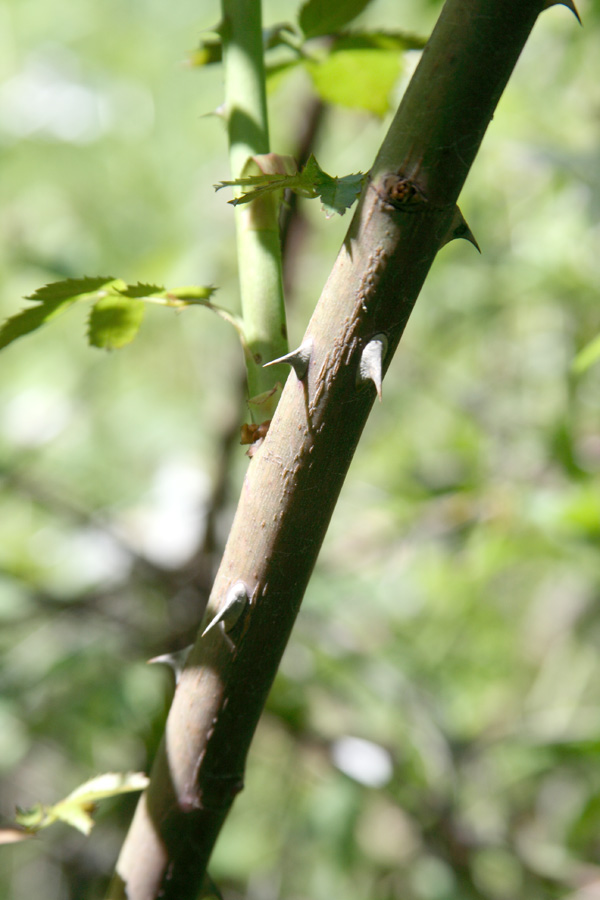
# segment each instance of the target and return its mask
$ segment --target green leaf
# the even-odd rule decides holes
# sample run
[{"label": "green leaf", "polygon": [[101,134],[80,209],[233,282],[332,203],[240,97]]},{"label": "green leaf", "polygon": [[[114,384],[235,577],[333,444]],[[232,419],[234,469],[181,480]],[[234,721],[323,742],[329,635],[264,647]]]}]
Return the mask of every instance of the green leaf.
[{"label": "green leaf", "polygon": [[224,318],[228,317],[227,311],[215,309],[207,300],[217,289],[206,286],[186,286],[170,291],[159,285],[139,283],[135,285],[127,285],[123,280],[103,276],[93,278],[69,279],[44,286],[27,298],[37,304],[32,308],[26,309],[4,322],[0,329],[0,350],[18,338],[34,331],[64,312],[75,302],[81,300],[94,300],[95,304],[89,319],[89,336],[92,346],[111,348],[124,346],[136,336],[143,317],[143,305],[133,301],[142,300],[180,309],[193,305],[203,305],[215,310]]},{"label": "green leaf", "polygon": [[188,54],[187,59],[187,65],[194,67],[200,67],[221,62],[222,58],[222,43],[220,37],[212,37],[201,40],[197,48]]},{"label": "green leaf", "polygon": [[38,289],[31,295],[25,298],[39,305],[29,308],[10,318],[0,327],[0,350],[18,338],[36,330],[67,310],[72,304],[81,299],[85,299],[120,285],[125,287],[125,283],[110,276],[102,276],[93,278],[69,279],[49,284]]},{"label": "green leaf", "polygon": [[335,33],[343,28],[363,11],[372,0],[338,0],[334,3],[328,3],[321,0],[307,0],[300,9],[299,16],[299,24],[306,39]]},{"label": "green leaf", "polygon": [[411,50],[422,50],[427,43],[427,39],[409,32],[399,31],[354,31],[336,38],[330,49],[331,53],[355,49],[386,50],[392,50],[402,53]]},{"label": "green leaf", "polygon": [[319,196],[322,201],[322,206],[328,216],[335,212],[341,215],[351,206],[360,194],[366,176],[362,172],[338,178],[328,175],[320,167],[312,153],[301,172],[288,175],[265,174],[242,177],[234,181],[224,181],[215,186],[216,191],[228,185],[251,188],[242,195],[229,201],[232,205],[250,202],[254,199],[267,193],[289,189],[302,196],[312,198]]},{"label": "green leaf", "polygon": [[358,47],[344,38],[336,43],[324,60],[304,59],[304,65],[311,77],[316,91],[325,102],[353,108],[363,109],[383,117],[390,109],[390,95],[402,70],[402,57],[398,51],[367,47]]},{"label": "green leaf", "polygon": [[175,298],[179,300],[186,301],[190,304],[197,302],[208,300],[215,292],[217,288],[210,286],[184,286],[171,289],[165,292],[166,296]]},{"label": "green leaf", "polygon": [[38,804],[28,810],[17,809],[16,821],[30,833],[34,833],[53,824],[57,821],[63,821],[85,834],[89,834],[94,824],[92,814],[98,801],[128,792],[143,790],[150,781],[144,773],[106,773],[90,780],[81,785],[65,798],[52,806]]},{"label": "green leaf", "polygon": [[0,349],[4,348],[17,339],[36,330],[68,309],[78,298],[48,300],[33,308],[27,309],[5,321],[0,328]]},{"label": "green leaf", "polygon": [[126,297],[119,293],[111,293],[100,299],[93,305],[88,322],[88,338],[91,346],[108,349],[116,349],[124,346],[131,342],[136,336],[142,321],[144,313],[144,305],[143,301]]},{"label": "green leaf", "polygon": [[600,359],[600,335],[598,335],[579,352],[572,363],[572,369],[577,374],[583,373]]},{"label": "green leaf", "polygon": [[[200,67],[222,62],[222,41],[218,32],[211,32],[210,36],[202,39],[196,49],[187,55],[187,64],[193,67]],[[263,44],[265,51],[281,46],[287,46],[298,52],[296,42],[298,38],[296,30],[289,23],[280,23],[263,30]]]},{"label": "green leaf", "polygon": [[164,286],[148,284],[138,282],[136,285],[128,285],[123,288],[118,289],[119,294],[125,297],[132,298],[142,298],[158,296],[163,296],[166,292]]},{"label": "green leaf", "polygon": [[44,302],[52,300],[75,299],[115,286],[121,285],[125,286],[124,282],[111,276],[100,276],[96,277],[85,277],[78,279],[68,279],[48,284],[36,290],[33,294],[24,298],[36,302]]}]

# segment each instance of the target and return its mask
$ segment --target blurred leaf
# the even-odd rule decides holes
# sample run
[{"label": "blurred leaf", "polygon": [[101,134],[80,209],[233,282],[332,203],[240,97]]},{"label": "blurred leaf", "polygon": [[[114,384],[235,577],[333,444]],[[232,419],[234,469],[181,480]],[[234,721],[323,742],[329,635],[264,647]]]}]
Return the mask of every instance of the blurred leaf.
[{"label": "blurred leaf", "polygon": [[600,335],[598,335],[579,352],[572,363],[572,369],[577,374],[583,373],[600,359]]},{"label": "blurred leaf", "polygon": [[241,196],[234,198],[228,202],[234,205],[250,202],[256,198],[269,193],[287,189],[307,198],[321,197],[322,207],[329,216],[335,212],[341,215],[350,207],[359,196],[365,177],[363,172],[341,177],[330,176],[321,169],[312,153],[304,167],[299,173],[287,175],[263,174],[243,177],[233,181],[224,181],[215,186],[215,191],[227,186],[238,186],[250,189]]},{"label": "blurred leaf", "polygon": [[188,54],[187,60],[187,64],[193,67],[200,67],[216,63],[221,62],[222,58],[222,43],[220,37],[212,37],[200,41],[199,46]]},{"label": "blurred leaf", "polygon": [[399,52],[405,52],[409,50],[422,50],[427,43],[427,39],[411,33],[402,31],[356,31],[342,36],[336,39],[331,46],[330,53],[354,49],[391,50]]},{"label": "blurred leaf", "polygon": [[49,300],[32,309],[27,309],[5,321],[0,330],[0,349],[4,348],[18,338],[36,330],[68,309],[78,298],[72,298],[64,300]]},{"label": "blurred leaf", "polygon": [[81,279],[69,279],[49,284],[38,289],[31,295],[24,298],[40,304],[34,308],[27,309],[5,321],[0,330],[0,349],[4,348],[18,338],[36,330],[62,313],[78,300],[87,298],[107,289],[112,285],[119,284],[125,285],[111,277],[103,277],[89,278],[85,277]]},{"label": "blurred leaf", "polygon": [[142,301],[126,297],[119,293],[110,293],[109,295],[98,300],[92,308],[88,323],[88,338],[91,346],[107,349],[116,349],[127,345],[136,337],[144,315],[144,305]]},{"label": "blurred leaf", "polygon": [[165,288],[161,286],[141,283],[139,282],[135,285],[128,285],[124,288],[119,290],[119,292],[123,297],[134,298],[142,298],[151,297],[155,295],[165,295]]},{"label": "blurred leaf", "polygon": [[[201,67],[222,62],[222,42],[220,37],[215,31],[214,36],[201,40],[199,46],[188,55],[187,64],[193,67]],[[288,46],[297,51],[297,46],[289,37],[297,34],[296,30],[288,23],[280,23],[263,30],[263,43],[265,51],[281,46]]]},{"label": "blurred leaf", "polygon": [[299,16],[299,23],[305,37],[309,38],[336,33],[360,14],[369,4],[372,0],[341,0],[335,3],[324,3],[320,0],[307,0],[300,9]]},{"label": "blurred leaf", "polygon": [[96,277],[85,277],[78,279],[66,279],[62,281],[54,282],[37,289],[33,294],[26,297],[25,299],[38,302],[45,302],[51,300],[76,299],[96,293],[101,290],[124,283],[112,276],[100,276]]},{"label": "blurred leaf", "polygon": [[68,279],[43,286],[26,299],[39,304],[8,319],[0,328],[0,350],[18,338],[32,332],[67,310],[76,301],[94,299],[95,303],[90,315],[88,333],[90,345],[110,349],[125,346],[135,338],[143,318],[143,304],[132,302],[139,299],[170,307],[183,308],[193,305],[204,305],[239,327],[231,314],[212,305],[208,300],[216,289],[209,286],[186,286],[169,290],[157,285],[139,283],[128,286],[123,280],[110,277]]},{"label": "blurred leaf", "polygon": [[312,79],[316,91],[325,102],[353,108],[363,109],[383,117],[390,109],[390,95],[402,70],[402,57],[397,51],[366,47],[355,47],[352,40],[347,43],[345,37],[337,43],[330,53],[322,60],[306,59],[304,64]]},{"label": "blurred leaf", "polygon": [[94,824],[92,814],[98,801],[125,793],[143,790],[149,782],[145,773],[107,773],[96,777],[81,785],[65,798],[52,806],[38,804],[28,810],[17,809],[16,822],[31,832],[36,832],[53,824],[57,821],[65,822],[85,834],[89,834]]}]

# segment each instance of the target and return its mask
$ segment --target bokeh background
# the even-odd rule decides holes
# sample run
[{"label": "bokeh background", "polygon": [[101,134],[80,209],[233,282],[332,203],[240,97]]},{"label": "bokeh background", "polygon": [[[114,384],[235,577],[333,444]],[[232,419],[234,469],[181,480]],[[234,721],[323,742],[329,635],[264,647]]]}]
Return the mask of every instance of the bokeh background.
[{"label": "bokeh background", "polygon": [[[460,202],[484,253],[458,241],[440,251],[359,448],[250,756],[246,782],[217,847],[211,871],[227,900],[471,900],[597,899],[600,888],[600,363],[576,367],[577,354],[600,332],[600,2],[580,0],[583,29],[563,6],[542,15],[496,113]],[[145,660],[189,644],[199,622],[248,460],[237,443],[244,412],[241,353],[229,326],[204,310],[149,310],[137,342],[111,354],[86,346],[84,307],[2,351],[0,362],[0,776],[0,817],[9,824],[16,804],[53,803],[100,771],[148,770],[172,691],[170,672]],[[223,122],[211,113],[222,101],[221,69],[188,65],[203,31],[219,22],[218,2],[0,0],[0,310],[13,316],[38,286],[60,278],[103,274],[164,284],[215,284],[219,304],[238,308],[232,209],[211,185],[229,176]],[[130,796],[102,804],[90,839],[58,824],[30,842],[1,848],[0,896],[16,900],[95,900],[102,895],[136,800]],[[298,155],[310,137],[319,162],[332,175],[368,169],[390,118],[319,100],[308,73],[297,70],[272,82],[272,149]],[[291,341],[299,341],[350,218],[325,219],[316,202],[302,201],[293,214],[286,265]],[[439,2],[375,0],[354,25],[428,35],[441,6]],[[272,0],[263,4],[266,25],[295,20],[296,3]],[[389,103],[396,104],[419,53],[395,54],[398,75]]]}]

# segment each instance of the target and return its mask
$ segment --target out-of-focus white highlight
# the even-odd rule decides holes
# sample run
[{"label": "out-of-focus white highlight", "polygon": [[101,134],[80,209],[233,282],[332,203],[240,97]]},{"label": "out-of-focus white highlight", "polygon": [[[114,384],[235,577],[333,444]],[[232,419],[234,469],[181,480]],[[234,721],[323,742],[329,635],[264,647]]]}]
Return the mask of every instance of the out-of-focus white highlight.
[{"label": "out-of-focus white highlight", "polygon": [[344,736],[333,743],[331,751],[332,759],[338,769],[356,781],[370,787],[382,787],[390,781],[393,773],[393,764],[392,759],[388,751],[379,745],[363,739],[349,736]]}]

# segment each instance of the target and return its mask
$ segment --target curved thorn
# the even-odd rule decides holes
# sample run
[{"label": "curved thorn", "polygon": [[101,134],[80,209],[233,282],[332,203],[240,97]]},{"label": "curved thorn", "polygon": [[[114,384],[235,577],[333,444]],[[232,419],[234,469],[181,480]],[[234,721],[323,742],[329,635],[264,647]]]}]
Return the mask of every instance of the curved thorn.
[{"label": "curved thorn", "polygon": [[215,626],[222,621],[224,631],[228,632],[232,630],[239,618],[249,599],[248,591],[246,586],[243,581],[238,581],[228,591],[224,605],[217,613],[204,630],[201,637],[203,637]]},{"label": "curved thorn", "polygon": [[543,8],[544,10],[549,8],[555,5],[563,5],[569,9],[574,14],[580,25],[583,24],[574,2],[574,0],[546,0],[545,4]]},{"label": "curved thorn", "polygon": [[159,663],[168,665],[173,671],[175,678],[175,683],[178,683],[182,672],[188,657],[193,647],[193,643],[179,651],[165,654],[152,658],[147,661],[148,664],[155,664]]},{"label": "curved thorn", "polygon": [[307,373],[312,351],[312,340],[308,339],[301,344],[300,347],[281,357],[264,364],[265,367],[281,363],[289,364],[294,370],[298,379],[302,381]]},{"label": "curved thorn", "polygon": [[440,244],[440,248],[455,239],[464,239],[468,241],[481,253],[479,246],[458,206],[455,206],[453,217],[447,231]]},{"label": "curved thorn", "polygon": [[387,337],[383,334],[378,334],[368,342],[362,350],[359,367],[357,382],[360,385],[370,382],[374,384],[380,402],[382,398],[382,364],[387,351]]}]

